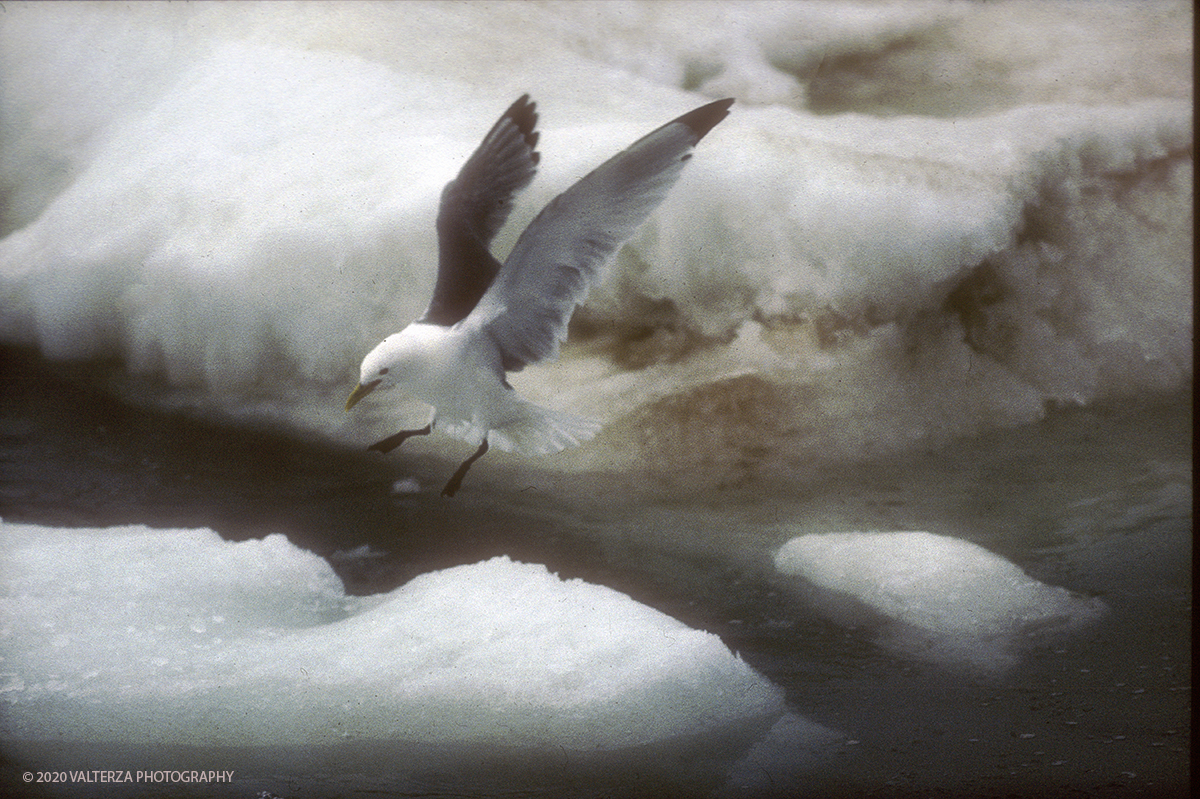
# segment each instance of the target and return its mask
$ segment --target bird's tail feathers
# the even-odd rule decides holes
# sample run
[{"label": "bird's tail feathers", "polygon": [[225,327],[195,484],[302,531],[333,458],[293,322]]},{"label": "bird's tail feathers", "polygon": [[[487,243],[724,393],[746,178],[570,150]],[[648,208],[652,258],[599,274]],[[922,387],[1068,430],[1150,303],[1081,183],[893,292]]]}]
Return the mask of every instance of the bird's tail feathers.
[{"label": "bird's tail feathers", "polygon": [[517,452],[528,455],[543,455],[556,453],[567,448],[577,446],[595,436],[601,427],[600,423],[591,419],[547,408],[528,402],[523,402],[520,417],[507,425],[489,431],[488,438],[490,444],[504,451]]}]

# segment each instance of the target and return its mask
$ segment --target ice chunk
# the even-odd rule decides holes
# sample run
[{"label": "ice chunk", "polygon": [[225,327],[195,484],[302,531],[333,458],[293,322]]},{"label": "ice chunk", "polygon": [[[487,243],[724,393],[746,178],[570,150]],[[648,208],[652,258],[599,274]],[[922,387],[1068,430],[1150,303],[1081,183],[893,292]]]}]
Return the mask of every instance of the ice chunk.
[{"label": "ice chunk", "polygon": [[725,784],[713,796],[719,799],[734,799],[738,797],[756,797],[804,794],[807,769],[826,756],[834,743],[844,740],[844,735],[794,714],[786,713],[772,726],[767,735],[753,746],[731,769]]},{"label": "ice chunk", "polygon": [[1033,579],[1016,565],[969,541],[923,532],[840,532],[799,536],[785,543],[774,556],[776,568],[782,573],[799,577],[818,588],[818,602],[834,616],[845,620],[848,607],[836,600],[850,598],[886,620],[882,626],[887,641],[909,652],[941,660],[966,661],[980,666],[1002,668],[1012,664],[1019,643],[1052,632],[1070,630],[1097,618],[1106,610],[1103,603]]},{"label": "ice chunk", "polygon": [[366,739],[594,749],[626,747],[678,736],[720,731],[729,725],[782,713],[781,692],[728,650],[717,636],[692,629],[613,590],[578,580],[561,580],[543,567],[499,558],[422,575],[388,594],[349,598],[326,561],[289,543],[281,534],[234,544],[207,530],[153,530],[142,527],[70,530],[4,523],[0,556],[3,660],[0,677],[1,734],[5,739],[175,743],[202,746],[307,745]]}]

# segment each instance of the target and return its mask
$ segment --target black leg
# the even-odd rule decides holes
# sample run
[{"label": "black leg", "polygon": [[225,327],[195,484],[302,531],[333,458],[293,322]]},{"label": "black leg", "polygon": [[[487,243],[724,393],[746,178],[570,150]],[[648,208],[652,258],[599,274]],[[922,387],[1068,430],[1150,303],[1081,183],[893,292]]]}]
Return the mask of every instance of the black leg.
[{"label": "black leg", "polygon": [[397,447],[405,441],[408,437],[431,434],[432,428],[432,423],[420,429],[401,431],[378,442],[368,447],[368,450],[386,453]]},{"label": "black leg", "polygon": [[442,495],[448,497],[453,497],[460,487],[463,479],[471,465],[488,451],[488,443],[486,437],[476,452],[460,465],[458,469],[451,478],[442,491]]}]

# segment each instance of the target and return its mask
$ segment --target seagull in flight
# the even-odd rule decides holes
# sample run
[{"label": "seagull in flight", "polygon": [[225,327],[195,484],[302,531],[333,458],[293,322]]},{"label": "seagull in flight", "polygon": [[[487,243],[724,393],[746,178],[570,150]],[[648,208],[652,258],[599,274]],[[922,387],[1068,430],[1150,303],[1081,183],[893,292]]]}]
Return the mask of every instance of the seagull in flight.
[{"label": "seagull in flight", "polygon": [[666,197],[698,142],[729,113],[733,99],[718,100],[681,115],[633,143],[551,201],[522,233],[503,265],[489,251],[490,243],[511,212],[515,195],[533,180],[539,160],[536,104],[525,94],[505,111],[455,178],[443,190],[436,224],[439,247],[438,273],[431,302],[419,319],[380,342],[362,361],[359,382],[345,403],[347,412],[372,391],[400,387],[434,409],[427,425],[419,429],[403,430],[368,447],[385,454],[413,436],[429,435],[435,428],[477,447],[447,482],[441,494],[453,497],[471,465],[492,447],[533,455],[552,454],[588,440],[600,429],[598,422],[536,405],[516,394],[505,375],[554,356],[566,336],[569,319],[608,260]]}]

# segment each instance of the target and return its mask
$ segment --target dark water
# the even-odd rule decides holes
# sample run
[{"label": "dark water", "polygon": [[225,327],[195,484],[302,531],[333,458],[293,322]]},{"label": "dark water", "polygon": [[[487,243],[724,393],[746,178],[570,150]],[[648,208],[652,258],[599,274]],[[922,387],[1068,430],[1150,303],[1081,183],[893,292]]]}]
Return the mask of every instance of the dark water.
[{"label": "dark water", "polygon": [[[1191,702],[1191,393],[1052,413],[1044,422],[889,459],[828,469],[821,478],[794,485],[782,479],[713,491],[667,475],[559,474],[512,459],[481,462],[456,500],[392,492],[395,480],[413,474],[422,485],[437,485],[453,462],[430,454],[375,455],[261,430],[249,430],[122,405],[94,387],[101,379],[73,380],[24,351],[5,350],[0,373],[0,514],[7,521],[63,526],[138,524],[213,528],[231,540],[285,532],[293,542],[329,558],[351,593],[388,591],[419,573],[502,554],[616,588],[689,624],[713,632],[785,692],[791,712],[843,734],[838,741],[811,749],[783,747],[765,759],[741,795],[880,796],[1182,796],[1188,793]],[[967,538],[1015,562],[1037,579],[1102,599],[1111,612],[1091,629],[1031,647],[1007,673],[973,669],[882,646],[869,619],[833,618],[769,566],[769,553],[795,534],[837,530],[924,530]],[[205,753],[143,750],[136,761],[243,764],[239,782],[220,794],[253,796],[396,795],[700,795],[720,786],[729,762],[750,743],[732,733],[729,741],[696,741],[607,757],[515,760],[498,751],[439,753],[425,746],[377,744],[348,749]],[[24,793],[19,770],[72,764],[83,751],[92,763],[128,763],[131,756],[103,745],[31,748],[7,743],[2,767],[6,793]],[[49,795],[142,795],[94,786]],[[365,559],[339,555],[365,544],[383,555]]]}]

